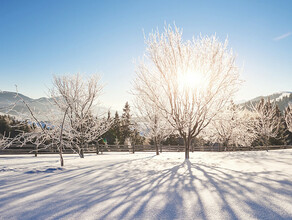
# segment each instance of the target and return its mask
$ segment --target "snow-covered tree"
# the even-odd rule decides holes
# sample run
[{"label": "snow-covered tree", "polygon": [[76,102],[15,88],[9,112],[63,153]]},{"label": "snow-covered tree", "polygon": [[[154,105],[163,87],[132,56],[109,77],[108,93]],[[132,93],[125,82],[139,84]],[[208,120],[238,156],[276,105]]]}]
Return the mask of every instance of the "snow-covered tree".
[{"label": "snow-covered tree", "polygon": [[278,118],[277,115],[277,109],[275,103],[271,103],[270,100],[267,100],[261,99],[261,101],[253,107],[253,109],[255,116],[255,130],[260,141],[263,145],[267,147],[269,143],[269,139],[277,136],[280,124],[279,116]]},{"label": "snow-covered tree", "polygon": [[132,117],[130,113],[130,106],[128,102],[126,102],[124,107],[123,109],[123,113],[121,119],[121,143],[128,142],[124,144],[126,144],[130,141],[127,140],[126,142],[126,139],[131,139],[133,126]]},{"label": "snow-covered tree", "polygon": [[255,123],[254,119],[255,117],[253,112],[247,109],[243,109],[239,111],[238,120],[238,125],[235,129],[235,131],[233,137],[233,142],[235,146],[251,146],[253,142],[257,137],[257,133],[255,129]]},{"label": "snow-covered tree", "polygon": [[285,110],[285,121],[287,125],[288,130],[292,133],[292,105],[290,102]]},{"label": "snow-covered tree", "polygon": [[29,132],[23,132],[17,135],[17,136],[10,140],[9,144],[11,145],[14,143],[18,144],[21,147],[27,144],[34,144],[36,147],[35,152],[35,156],[37,156],[37,151],[41,149],[54,148],[59,152],[60,158],[60,163],[62,167],[64,164],[63,156],[62,152],[65,147],[63,140],[64,123],[67,112],[63,113],[62,117],[58,117],[58,114],[56,113],[52,116],[50,122],[52,126],[45,126],[40,121],[26,101],[20,96],[19,96],[17,91],[17,94],[20,100],[28,109],[30,114],[25,116],[26,120],[24,120],[19,124],[26,125],[30,121],[31,128]]},{"label": "snow-covered tree", "polygon": [[82,157],[84,157],[83,150],[89,144],[98,141],[101,137],[109,128],[111,124],[111,120],[99,117],[94,114],[94,107],[98,98],[99,98],[102,87],[99,81],[99,77],[95,75],[85,79],[78,74],[75,75],[54,77],[54,87],[50,92],[55,104],[58,108],[58,111],[52,114],[47,116],[47,126],[43,126],[43,125],[28,104],[20,97],[22,101],[26,106],[31,114],[27,117],[31,124],[36,126],[29,132],[24,132],[13,139],[13,142],[23,146],[29,143],[33,143],[36,147],[36,151],[43,149],[53,148],[59,150],[61,166],[63,166],[64,162],[62,154],[64,149],[70,149],[77,153]]},{"label": "snow-covered tree", "polygon": [[161,145],[161,141],[165,139],[172,133],[172,129],[169,125],[167,121],[161,114],[159,110],[156,105],[153,105],[153,103],[149,103],[145,100],[144,100],[142,95],[136,95],[135,104],[135,105],[137,112],[137,118],[139,118],[140,124],[145,135],[147,137],[153,140],[154,142],[155,147],[156,151],[156,155],[159,155],[159,146]]},{"label": "snow-covered tree", "polygon": [[94,116],[94,108],[100,96],[102,88],[100,81],[100,77],[97,75],[92,75],[87,78],[83,78],[79,73],[74,75],[66,76],[55,76],[53,81],[54,87],[51,92],[55,104],[64,115],[65,116],[63,133],[65,137],[64,140],[74,147],[82,159],[84,157],[83,148],[87,147],[89,143],[97,142],[101,137],[110,127],[112,123],[110,119]]},{"label": "snow-covered tree", "polygon": [[235,56],[230,48],[228,50],[228,41],[221,43],[216,36],[193,38],[192,41],[183,41],[182,36],[182,32],[179,28],[167,26],[161,35],[158,31],[151,33],[146,41],[147,48],[144,57],[137,66],[134,84],[134,93],[142,96],[148,102],[156,106],[159,112],[180,135],[184,139],[185,149],[185,158],[189,159],[189,153],[191,140],[199,135],[202,130],[206,127],[217,114],[229,101],[237,89],[240,82],[239,77],[239,70],[235,63]]},{"label": "snow-covered tree", "polygon": [[243,109],[231,102],[231,104],[221,110],[210,124],[208,128],[210,130],[207,133],[209,137],[212,142],[218,142],[227,147],[231,145],[236,146],[250,146],[253,141],[256,137],[254,129],[254,125],[253,121],[252,112],[246,109]]},{"label": "snow-covered tree", "polygon": [[11,139],[8,133],[8,135],[3,134],[5,135],[0,134],[0,150],[2,150],[11,146],[12,142],[11,143]]},{"label": "snow-covered tree", "polygon": [[228,106],[220,111],[220,112],[212,121],[209,126],[211,130],[210,134],[212,134],[213,143],[214,142],[218,142],[222,144],[223,146],[228,147],[231,143],[233,139],[234,134],[239,123],[238,116],[238,110],[234,103],[230,103],[232,104]]}]

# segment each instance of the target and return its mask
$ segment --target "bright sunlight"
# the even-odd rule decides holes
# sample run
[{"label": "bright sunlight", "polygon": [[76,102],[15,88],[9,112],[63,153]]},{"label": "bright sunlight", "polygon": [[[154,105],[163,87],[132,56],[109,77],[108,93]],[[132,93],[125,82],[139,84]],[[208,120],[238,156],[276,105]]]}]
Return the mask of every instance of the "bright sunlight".
[{"label": "bright sunlight", "polygon": [[196,89],[203,88],[206,82],[204,81],[206,81],[203,74],[201,72],[197,71],[188,71],[185,73],[179,73],[178,76],[178,84],[181,88],[186,89]]}]

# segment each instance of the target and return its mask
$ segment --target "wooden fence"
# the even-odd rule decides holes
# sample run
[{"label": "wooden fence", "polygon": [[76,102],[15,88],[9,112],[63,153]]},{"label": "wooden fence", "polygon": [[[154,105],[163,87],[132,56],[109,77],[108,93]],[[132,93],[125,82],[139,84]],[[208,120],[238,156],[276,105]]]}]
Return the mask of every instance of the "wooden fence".
[{"label": "wooden fence", "polygon": [[[155,145],[134,145],[130,146],[124,145],[93,145],[83,149],[84,153],[94,153],[99,154],[105,152],[127,152],[131,153],[140,152],[155,152]],[[190,152],[199,151],[217,152],[232,151],[254,151],[267,150],[288,149],[292,149],[292,145],[276,145],[270,146],[264,147],[266,146],[244,147],[235,147],[229,146],[227,147],[215,145],[213,146],[191,146]],[[6,149],[0,150],[0,154],[36,154],[34,155],[41,154],[58,154],[56,148],[49,148],[45,149],[44,147],[39,147],[38,149],[33,145],[27,145],[22,147],[16,146],[18,145],[14,145]],[[163,145],[159,147],[159,152],[184,152],[184,145]],[[75,153],[71,150],[67,149],[62,153],[66,154],[70,154]]]}]

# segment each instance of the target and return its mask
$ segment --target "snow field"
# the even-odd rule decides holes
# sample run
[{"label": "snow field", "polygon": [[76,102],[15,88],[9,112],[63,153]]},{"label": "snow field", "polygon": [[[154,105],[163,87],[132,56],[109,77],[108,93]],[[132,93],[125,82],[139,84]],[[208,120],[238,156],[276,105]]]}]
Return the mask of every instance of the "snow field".
[{"label": "snow field", "polygon": [[154,153],[106,153],[102,155],[86,155],[83,160],[76,155],[65,155],[65,167],[60,169],[58,155],[40,155],[36,158],[31,155],[0,155],[0,219],[292,219],[292,149],[266,152],[199,152],[191,153],[189,162],[184,160],[184,153],[163,153],[157,157]]}]

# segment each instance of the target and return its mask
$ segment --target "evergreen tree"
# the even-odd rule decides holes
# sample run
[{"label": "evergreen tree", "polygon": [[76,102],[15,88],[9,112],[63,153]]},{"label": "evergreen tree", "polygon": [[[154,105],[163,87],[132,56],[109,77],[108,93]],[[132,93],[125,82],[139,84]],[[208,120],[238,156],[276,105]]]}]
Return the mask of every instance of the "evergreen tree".
[{"label": "evergreen tree", "polygon": [[9,136],[13,138],[14,137],[20,133],[23,132],[29,132],[31,129],[27,122],[25,121],[21,122],[15,119],[15,118],[8,115],[0,115],[0,134],[7,136],[9,135]]},{"label": "evergreen tree", "polygon": [[145,136],[144,138],[141,134],[140,136],[140,133],[137,128],[138,126],[136,122],[134,126],[134,127],[131,133],[131,135],[132,143],[136,145],[143,145],[143,144],[145,140]]},{"label": "evergreen tree", "polygon": [[[178,134],[172,134],[167,138],[165,139],[167,140],[162,141],[162,144],[165,145],[177,145],[181,144],[182,146],[183,142],[183,141]],[[149,143],[151,144],[154,143],[153,140]]]},{"label": "evergreen tree", "polygon": [[287,144],[288,140],[289,132],[286,125],[285,120],[283,116],[283,115],[279,109],[279,108],[276,104],[276,113],[274,117],[276,117],[279,122],[280,122],[278,130],[277,135],[276,137],[271,137],[269,141],[271,145],[283,145]]},{"label": "evergreen tree", "polygon": [[[291,145],[292,143],[292,116],[291,118],[292,114],[292,104],[287,106],[284,113],[285,113],[285,125],[288,131],[287,144]],[[292,95],[291,93],[290,98]]]},{"label": "evergreen tree", "polygon": [[[114,125],[101,137],[103,137],[102,139],[104,140],[100,141],[104,143],[106,141],[107,144],[112,145],[115,143],[116,135],[115,137]],[[111,114],[109,110],[108,113],[107,120],[109,121],[113,120],[111,118]]]},{"label": "evergreen tree", "polygon": [[123,107],[123,112],[121,120],[121,131],[122,135],[121,136],[120,143],[124,143],[125,139],[127,138],[131,138],[132,135],[131,126],[132,125],[131,122],[130,107],[127,101],[124,108]]},{"label": "evergreen tree", "polygon": [[7,119],[8,118],[4,116],[0,116],[0,134],[4,135],[5,133],[6,137],[10,131],[10,128],[9,123]]},{"label": "evergreen tree", "polygon": [[114,137],[115,135],[115,141],[113,142],[117,142],[116,140],[116,138],[121,145],[121,123],[118,112],[116,111],[113,124],[112,128],[113,132]]}]

